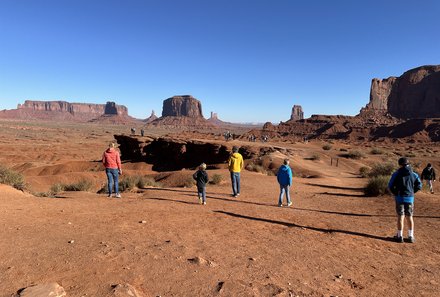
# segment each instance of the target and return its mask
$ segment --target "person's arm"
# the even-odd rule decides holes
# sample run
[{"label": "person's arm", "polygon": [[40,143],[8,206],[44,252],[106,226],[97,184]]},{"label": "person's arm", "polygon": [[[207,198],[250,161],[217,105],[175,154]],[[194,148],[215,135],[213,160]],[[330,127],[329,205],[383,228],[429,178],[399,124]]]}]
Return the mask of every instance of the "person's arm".
[{"label": "person's arm", "polygon": [[397,173],[396,171],[391,177],[389,182],[388,185],[389,190],[395,195],[399,194],[398,193],[396,188],[395,190],[394,184]]},{"label": "person's arm", "polygon": [[434,168],[432,168],[432,177],[434,178],[431,178],[435,181],[436,180],[436,176]]},{"label": "person's arm", "polygon": [[289,186],[293,185],[292,184],[292,178],[293,176],[291,168],[289,167],[288,171],[289,181]]},{"label": "person's arm", "polygon": [[193,175],[193,179],[196,180],[197,180],[197,175],[198,171],[196,171]]},{"label": "person's arm", "polygon": [[117,164],[118,168],[118,171],[121,176],[122,174],[122,169],[120,156],[119,152],[117,152],[116,159]]},{"label": "person's arm", "polygon": [[414,189],[414,193],[415,193],[422,189],[422,183],[419,177],[416,173],[413,172],[414,176],[415,176]]}]

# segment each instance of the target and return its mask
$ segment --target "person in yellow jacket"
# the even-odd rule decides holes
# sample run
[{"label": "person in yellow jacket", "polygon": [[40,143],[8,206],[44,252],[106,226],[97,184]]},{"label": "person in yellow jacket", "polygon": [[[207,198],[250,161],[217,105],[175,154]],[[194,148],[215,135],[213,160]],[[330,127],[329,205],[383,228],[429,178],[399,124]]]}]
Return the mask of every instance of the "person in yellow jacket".
[{"label": "person in yellow jacket", "polygon": [[230,172],[232,187],[233,194],[231,196],[236,197],[240,195],[240,173],[244,166],[243,158],[241,154],[239,153],[238,152],[238,147],[234,146],[232,149],[232,153],[229,158],[228,165],[229,170]]}]

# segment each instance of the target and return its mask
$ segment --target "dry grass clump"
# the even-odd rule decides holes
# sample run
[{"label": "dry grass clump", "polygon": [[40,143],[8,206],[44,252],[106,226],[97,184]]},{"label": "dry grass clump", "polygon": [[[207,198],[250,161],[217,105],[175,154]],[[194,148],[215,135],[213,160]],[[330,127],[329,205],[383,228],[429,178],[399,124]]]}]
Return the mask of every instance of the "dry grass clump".
[{"label": "dry grass clump", "polygon": [[349,151],[349,152],[344,154],[340,154],[340,157],[342,157],[350,159],[354,159],[358,160],[365,157],[363,153],[359,151],[353,150],[355,151]]},{"label": "dry grass clump", "polygon": [[332,146],[331,144],[326,144],[322,146],[322,149],[325,150],[331,150]]},{"label": "dry grass clump", "polygon": [[221,184],[223,180],[223,176],[219,174],[214,174],[209,182],[211,184],[216,185]]},{"label": "dry grass clump", "polygon": [[390,163],[378,163],[373,165],[369,173],[368,174],[369,177],[380,176],[385,176],[389,178],[394,171],[396,170],[396,166]]},{"label": "dry grass clump", "polygon": [[365,195],[371,197],[375,197],[383,195],[387,193],[388,193],[388,185],[389,177],[387,176],[380,175],[378,176],[374,176],[369,178],[368,182],[364,190]]},{"label": "dry grass clump", "polygon": [[273,176],[276,174],[271,170],[267,169],[263,166],[262,165],[249,163],[245,168],[246,170],[260,173],[271,176]]},{"label": "dry grass clump", "polygon": [[385,151],[379,148],[373,148],[372,150],[371,148],[370,154],[375,155],[381,155],[385,153]]},{"label": "dry grass clump", "polygon": [[61,184],[56,187],[58,187],[64,191],[89,191],[93,187],[93,183],[89,180],[83,179],[75,183],[69,184]]},{"label": "dry grass clump", "polygon": [[370,171],[371,169],[369,167],[363,166],[359,168],[359,175],[364,178],[369,176]]},{"label": "dry grass clump", "polygon": [[[148,187],[161,187],[161,184],[155,181],[155,179],[151,177],[139,175],[136,175],[132,176],[125,176],[119,180],[118,186],[120,192],[132,191],[133,189],[138,188],[140,189]],[[107,190],[107,186],[106,184],[106,188]]]},{"label": "dry grass clump", "polygon": [[10,169],[0,165],[0,183],[9,185],[19,190],[25,190],[26,187],[23,175]]}]

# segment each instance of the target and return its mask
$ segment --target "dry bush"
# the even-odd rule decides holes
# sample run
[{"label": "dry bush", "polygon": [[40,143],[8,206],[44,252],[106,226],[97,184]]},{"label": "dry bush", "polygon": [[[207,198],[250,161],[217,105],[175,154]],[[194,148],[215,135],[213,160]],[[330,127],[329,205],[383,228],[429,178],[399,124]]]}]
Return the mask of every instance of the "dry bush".
[{"label": "dry bush", "polygon": [[326,144],[322,146],[322,149],[325,150],[331,150],[332,146],[331,144]]},{"label": "dry bush", "polygon": [[25,184],[23,175],[10,169],[0,165],[0,183],[9,185],[19,190],[25,190],[26,186]]},{"label": "dry bush", "polygon": [[385,176],[390,177],[392,173],[396,170],[396,166],[390,163],[378,163],[373,165],[368,175],[369,177],[380,176]]},{"label": "dry bush", "polygon": [[310,160],[315,161],[320,160],[320,156],[318,154],[314,154],[309,157],[303,159],[307,160]]},{"label": "dry bush", "polygon": [[373,148],[370,152],[370,154],[375,155],[381,155],[385,153],[386,152],[381,149],[377,148]]},{"label": "dry bush", "polygon": [[371,197],[375,197],[383,195],[387,193],[388,193],[388,187],[389,177],[380,175],[378,176],[370,177],[366,186],[364,190],[365,195]]},{"label": "dry bush", "polygon": [[361,167],[360,167],[359,171],[359,175],[364,178],[369,176],[370,170],[370,168],[365,166]]},{"label": "dry bush", "polygon": [[219,174],[214,174],[209,182],[211,184],[216,185],[221,184],[221,183],[223,180],[223,176]]},{"label": "dry bush", "polygon": [[87,180],[83,179],[75,183],[69,184],[63,184],[62,186],[64,191],[88,191],[92,188],[93,184],[90,180]]},{"label": "dry bush", "polygon": [[350,159],[354,159],[358,160],[364,157],[364,154],[362,152],[354,150],[355,151],[351,151],[345,154],[341,154],[338,156]]}]

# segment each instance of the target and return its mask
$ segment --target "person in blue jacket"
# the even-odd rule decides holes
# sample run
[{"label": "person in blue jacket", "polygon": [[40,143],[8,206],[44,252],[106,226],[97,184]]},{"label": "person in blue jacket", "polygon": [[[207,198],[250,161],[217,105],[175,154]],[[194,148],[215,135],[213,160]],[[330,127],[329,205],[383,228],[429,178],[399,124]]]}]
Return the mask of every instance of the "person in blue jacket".
[{"label": "person in blue jacket", "polygon": [[414,210],[414,194],[422,189],[422,183],[417,173],[413,172],[406,158],[400,158],[398,161],[400,168],[392,174],[388,184],[388,187],[395,196],[397,219],[397,233],[394,239],[398,242],[404,242],[403,235],[404,219],[407,218],[408,228],[408,241],[411,243],[415,243],[413,214]]},{"label": "person in blue jacket", "polygon": [[280,186],[280,191],[278,203],[278,206],[282,207],[282,204],[284,193],[286,194],[287,206],[291,206],[292,204],[290,196],[290,188],[292,184],[292,171],[289,165],[289,161],[288,159],[284,159],[283,163],[278,170],[277,175],[277,180]]}]

